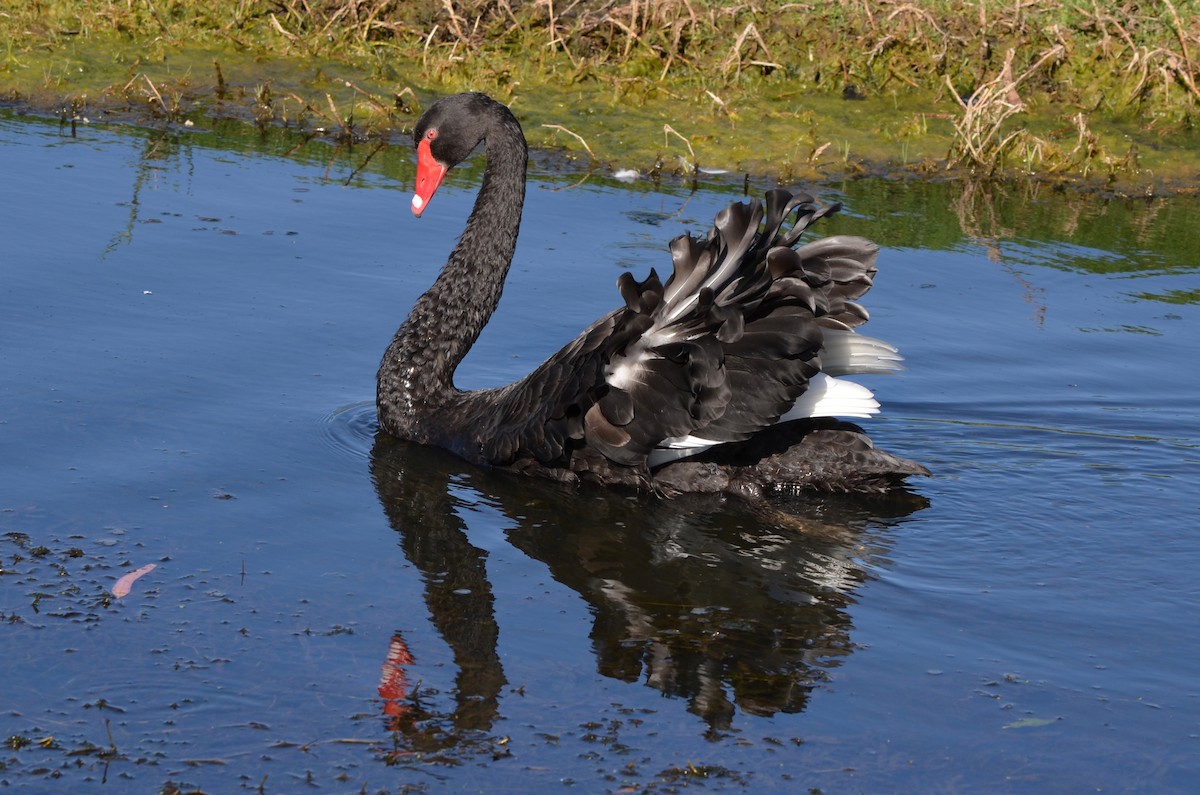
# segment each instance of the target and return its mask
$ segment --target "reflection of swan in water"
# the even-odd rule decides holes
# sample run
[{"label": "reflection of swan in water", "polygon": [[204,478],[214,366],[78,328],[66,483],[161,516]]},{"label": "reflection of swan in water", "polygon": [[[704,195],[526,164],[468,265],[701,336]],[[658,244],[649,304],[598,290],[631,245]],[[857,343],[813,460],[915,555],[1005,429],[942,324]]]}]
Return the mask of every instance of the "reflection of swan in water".
[{"label": "reflection of swan in water", "polygon": [[379,497],[406,554],[425,579],[425,600],[435,627],[451,648],[457,672],[454,711],[440,717],[429,712],[427,703],[413,703],[396,726],[409,734],[409,742],[425,750],[450,747],[490,729],[500,713],[499,697],[506,680],[497,649],[498,617],[481,550],[471,544],[459,513],[464,487],[484,493],[514,524],[507,541],[547,567],[555,579],[579,593],[595,612],[591,639],[600,674],[628,682],[641,681],[669,696],[680,698],[713,729],[729,727],[736,712],[763,715],[804,710],[808,694],[852,648],[849,606],[854,588],[867,576],[858,561],[877,554],[862,531],[924,507],[924,500],[907,493],[865,501],[825,495],[800,502],[809,518],[758,505],[697,496],[669,502],[575,489],[462,466],[461,460],[437,449],[396,441],[380,433],[372,451],[371,468]]}]

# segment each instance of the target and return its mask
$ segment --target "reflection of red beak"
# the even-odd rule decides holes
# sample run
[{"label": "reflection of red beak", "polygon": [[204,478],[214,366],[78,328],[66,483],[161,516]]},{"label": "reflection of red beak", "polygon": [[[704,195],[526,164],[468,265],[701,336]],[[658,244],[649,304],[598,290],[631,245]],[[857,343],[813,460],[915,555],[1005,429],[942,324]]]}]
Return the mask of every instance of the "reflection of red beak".
[{"label": "reflection of red beak", "polygon": [[402,636],[398,632],[392,635],[386,659],[382,667],[378,693],[384,701],[383,710],[386,715],[394,719],[402,716],[407,712],[408,706],[402,702],[408,696],[409,686],[406,670],[414,661]]},{"label": "reflection of red beak", "polygon": [[412,211],[415,216],[420,217],[430,199],[439,186],[448,169],[446,165],[437,160],[432,153],[429,139],[422,139],[417,148],[417,169],[415,190],[412,202]]}]

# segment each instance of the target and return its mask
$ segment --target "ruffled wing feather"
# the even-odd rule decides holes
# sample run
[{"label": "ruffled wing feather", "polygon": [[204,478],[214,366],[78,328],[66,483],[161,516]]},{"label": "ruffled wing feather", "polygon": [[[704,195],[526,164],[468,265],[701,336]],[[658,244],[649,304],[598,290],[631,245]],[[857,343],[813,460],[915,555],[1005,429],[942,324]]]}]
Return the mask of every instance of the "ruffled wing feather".
[{"label": "ruffled wing feather", "polygon": [[[871,286],[878,246],[860,237],[836,236],[794,247],[808,225],[840,208],[837,204],[819,207],[810,195],[774,189],[761,202],[736,203],[720,211],[707,238],[680,237],[670,244],[674,272],[664,285],[653,271],[640,283],[626,272],[617,282],[625,307],[603,318],[523,380],[504,388],[469,395],[480,395],[480,456],[493,463],[508,464],[528,456],[544,465],[574,468],[576,459],[599,455],[617,465],[645,469],[648,455],[667,440],[688,438],[719,442],[742,441],[775,422],[796,403],[821,368],[825,332],[843,333],[862,324],[869,315],[856,302]],[[855,372],[849,352],[837,355],[840,371]],[[840,346],[869,357],[870,347]]]}]

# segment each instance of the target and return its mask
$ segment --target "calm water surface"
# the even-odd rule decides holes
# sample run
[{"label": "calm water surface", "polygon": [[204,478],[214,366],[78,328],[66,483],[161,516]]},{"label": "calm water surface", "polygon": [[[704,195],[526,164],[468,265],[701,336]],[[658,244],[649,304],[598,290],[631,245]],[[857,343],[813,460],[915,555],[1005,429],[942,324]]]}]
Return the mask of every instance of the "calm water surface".
[{"label": "calm water surface", "polygon": [[[419,223],[408,212],[409,154],[396,147],[355,173],[368,153],[231,130],[61,129],[57,124],[0,115],[3,283],[0,287],[0,738],[0,782],[15,791],[204,792],[671,792],[684,790],[768,792],[1190,792],[1200,776],[1200,531],[1200,381],[1194,355],[1200,338],[1200,205],[1194,199],[1119,201],[1015,190],[862,181],[821,191],[848,206],[825,230],[870,235],[883,243],[869,331],[902,347],[910,370],[871,382],[887,413],[868,425],[877,444],[926,463],[936,475],[893,499],[804,498],[761,509],[717,501],[664,502],[596,490],[573,491],[477,470],[437,452],[374,440],[373,375],[382,350],[414,299],[433,280],[468,212],[477,173],[457,176]],[[520,249],[503,307],[460,372],[461,386],[493,385],[518,377],[619,300],[613,284],[622,268],[668,270],[667,239],[702,226],[737,193],[727,187],[625,186],[546,173],[533,180]],[[155,563],[123,599],[110,594],[119,576]]]}]

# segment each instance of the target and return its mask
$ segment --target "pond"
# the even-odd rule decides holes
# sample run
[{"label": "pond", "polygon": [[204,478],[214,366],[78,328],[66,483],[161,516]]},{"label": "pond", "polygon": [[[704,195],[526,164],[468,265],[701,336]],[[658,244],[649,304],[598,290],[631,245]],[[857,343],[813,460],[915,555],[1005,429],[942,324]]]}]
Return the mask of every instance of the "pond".
[{"label": "pond", "polygon": [[[595,488],[575,489],[478,470],[444,453],[375,439],[374,372],[394,329],[440,268],[471,206],[479,165],[456,172],[420,221],[408,212],[413,169],[408,148],[348,149],[239,128],[70,127],[9,113],[0,117],[4,263],[0,308],[0,637],[5,673],[0,715],[0,782],[16,792],[72,791],[335,792],[853,792],[1190,792],[1200,773],[1200,531],[1200,370],[1200,202],[1193,198],[1114,200],[1031,188],[859,180],[818,190],[847,208],[818,231],[865,234],[883,245],[868,329],[906,354],[906,373],[869,378],[885,412],[866,424],[877,445],[928,465],[934,475],[889,498],[801,496],[757,508],[737,501],[663,500]],[[702,230],[743,184],[623,184],[535,165],[516,264],[499,312],[458,374],[464,388],[512,381],[621,301],[613,284],[622,270],[670,269],[665,243],[680,232]],[[155,564],[117,598],[117,578]]]}]

